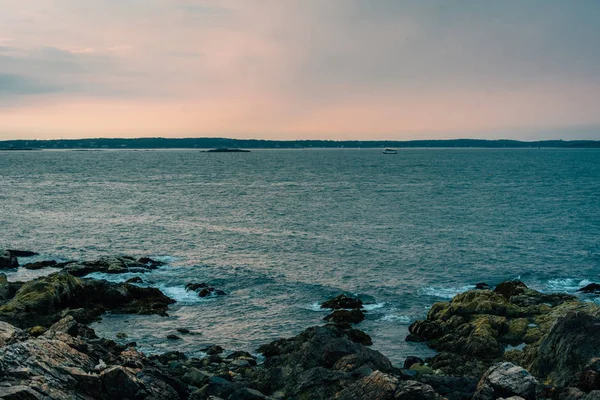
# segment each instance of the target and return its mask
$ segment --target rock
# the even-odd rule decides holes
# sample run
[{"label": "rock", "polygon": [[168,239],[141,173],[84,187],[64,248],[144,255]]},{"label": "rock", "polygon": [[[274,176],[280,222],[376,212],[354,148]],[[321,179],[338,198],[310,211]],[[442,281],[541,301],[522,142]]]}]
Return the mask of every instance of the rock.
[{"label": "rock", "polygon": [[472,400],[493,400],[502,397],[519,396],[527,400],[533,400],[536,398],[537,380],[526,370],[509,362],[505,362],[495,365],[489,368],[480,381]]},{"label": "rock", "polygon": [[4,303],[12,298],[21,287],[24,284],[20,282],[9,282],[5,273],[0,273],[0,305],[4,304]]},{"label": "rock", "polygon": [[178,336],[173,334],[169,334],[168,336],[167,334],[167,339],[172,340],[180,340],[182,339]]},{"label": "rock", "polygon": [[124,281],[127,283],[143,283],[142,277],[136,276]]},{"label": "rock", "polygon": [[208,284],[204,283],[188,283],[187,285],[186,283],[185,289],[189,291],[196,291],[199,289],[204,288],[208,288]]},{"label": "rock", "polygon": [[147,264],[141,263],[130,257],[123,257],[109,256],[107,257],[101,257],[99,260],[91,261],[70,263],[63,268],[64,271],[76,277],[82,277],[93,272],[98,272],[112,274],[127,273],[125,272],[136,273],[143,273],[155,269]]},{"label": "rock", "polygon": [[418,377],[419,381],[432,387],[435,391],[437,393],[449,400],[471,400],[475,392],[479,379],[460,376],[430,375],[422,375]]},{"label": "rock", "polygon": [[12,255],[10,256],[19,257],[30,257],[35,256],[40,254],[32,251],[20,250],[9,249],[5,251]]},{"label": "rock", "polygon": [[262,393],[256,390],[249,388],[241,388],[243,389],[236,390],[233,394],[229,396],[228,400],[261,400],[267,398]]},{"label": "rock", "polygon": [[212,287],[204,287],[199,293],[199,297],[203,298],[209,296],[213,295],[216,296],[222,296],[227,294],[224,291],[216,289]]},{"label": "rock", "polygon": [[345,323],[356,324],[361,322],[365,319],[365,315],[362,311],[358,309],[354,309],[350,310],[340,309],[341,310],[336,310],[331,314],[325,317],[324,320],[335,323]]},{"label": "rock", "polygon": [[344,294],[340,294],[340,295],[321,304],[321,308],[340,309],[359,309],[363,307],[363,303],[360,299],[356,298],[349,297]]},{"label": "rock", "polygon": [[374,371],[368,376],[358,381],[342,391],[336,396],[336,400],[393,400],[398,386],[398,379],[390,375],[378,371]]},{"label": "rock", "polygon": [[435,392],[435,390],[430,386],[417,381],[411,380],[400,382],[398,386],[394,396],[394,400],[442,400],[442,396]]},{"label": "rock", "polygon": [[224,350],[221,346],[215,345],[211,345],[213,346],[210,346],[201,350],[202,351],[209,355],[215,355],[220,354],[224,352]]},{"label": "rock", "polygon": [[417,372],[418,376],[425,375],[430,375],[434,373],[433,369],[431,367],[423,365],[423,364],[416,363],[412,365],[409,369]]},{"label": "rock", "polygon": [[82,324],[77,322],[72,316],[66,316],[54,324],[43,333],[48,337],[51,338],[58,332],[65,333],[71,336],[76,337],[81,337],[89,339],[97,339],[97,337],[94,330]]},{"label": "rock", "polygon": [[19,264],[16,256],[12,255],[10,252],[6,251],[2,252],[0,252],[0,269],[11,269],[18,268]]},{"label": "rock", "polygon": [[591,359],[589,363],[584,367],[583,371],[580,376],[580,381],[578,385],[580,388],[587,392],[597,390],[595,391],[600,391],[600,358],[596,357]]},{"label": "rock", "polygon": [[558,318],[552,326],[550,331],[540,344],[537,353],[530,366],[530,370],[537,375],[551,381],[557,386],[569,386],[577,380],[577,376],[585,370],[587,365],[594,365],[594,359],[600,357],[600,318],[583,312],[569,312],[565,316]]},{"label": "rock", "polygon": [[24,333],[19,329],[5,322],[0,321],[0,347],[3,347],[15,341]]},{"label": "rock", "polygon": [[594,283],[592,283],[587,285],[582,288],[581,288],[576,291],[579,292],[590,294],[600,294],[600,284]]},{"label": "rock", "polygon": [[528,289],[526,285],[522,282],[518,280],[510,281],[503,282],[496,286],[494,292],[502,295],[505,299],[509,300],[512,296],[522,294]]},{"label": "rock", "polygon": [[206,373],[196,368],[192,367],[183,375],[182,380],[187,383],[194,386],[200,388],[207,384],[212,375]]},{"label": "rock", "polygon": [[252,382],[252,387],[267,395],[282,391],[290,398],[334,398],[335,394],[346,388],[351,381],[368,375],[373,371],[378,370],[384,373],[391,373],[395,370],[387,358],[381,354],[349,339],[347,335],[348,330],[336,325],[330,324],[323,326],[309,328],[299,335],[289,339],[281,339],[260,347],[259,351],[265,355],[265,362],[244,373],[246,378]]},{"label": "rock", "polygon": [[116,313],[154,314],[165,315],[169,304],[175,302],[161,293],[157,288],[141,288],[133,285],[112,283],[102,280],[81,279],[64,272],[58,272],[26,283],[17,291],[14,297],[0,307],[0,318],[23,328],[39,325],[44,326],[49,326],[63,317],[65,312],[82,310],[73,314],[82,322],[90,322],[107,310],[111,310]]},{"label": "rock", "polygon": [[410,356],[405,359],[403,366],[404,369],[410,369],[410,367],[414,364],[424,364],[424,360],[418,357],[414,356]]},{"label": "rock", "polygon": [[120,339],[124,339],[129,337],[128,336],[125,332],[117,332],[117,334],[115,336]]},{"label": "rock", "polygon": [[5,400],[40,400],[41,398],[38,392],[35,391],[29,387],[18,385],[20,386],[4,387],[0,387],[0,399]]},{"label": "rock", "polygon": [[480,290],[491,290],[492,288],[491,286],[486,283],[482,282],[475,284],[475,289]]},{"label": "rock", "polygon": [[352,341],[356,343],[359,343],[365,346],[369,346],[373,344],[372,340],[370,336],[364,332],[358,329],[348,329],[346,332],[346,336]]},{"label": "rock", "polygon": [[[406,341],[423,341],[439,352],[428,363],[434,370],[441,369],[445,374],[474,376],[480,377],[492,364],[504,361],[513,361],[523,365],[530,363],[540,342],[548,332],[554,320],[569,310],[584,307],[588,309],[600,309],[592,303],[581,304],[575,297],[565,294],[544,294],[528,288],[521,281],[510,281],[499,284],[494,291],[486,290],[471,290],[457,295],[449,302],[437,303],[433,305],[428,313],[426,320],[416,321],[410,325]],[[512,351],[505,353],[505,349],[509,344],[514,346],[528,344],[523,351]]]},{"label": "rock", "polygon": [[186,328],[177,328],[176,331],[182,334],[189,334],[190,332],[190,330]]},{"label": "rock", "polygon": [[155,268],[165,265],[165,263],[161,261],[154,260],[150,258],[146,257],[143,257],[139,259],[138,258],[137,262],[143,264],[144,264],[154,269]]},{"label": "rock", "polygon": [[47,267],[53,267],[57,265],[57,262],[53,260],[49,260],[47,261],[42,261],[31,263],[25,264],[23,267],[27,269],[34,270],[41,269]]},{"label": "rock", "polygon": [[35,337],[37,337],[43,334],[47,331],[47,328],[43,327],[38,325],[30,328],[27,330],[29,334]]}]

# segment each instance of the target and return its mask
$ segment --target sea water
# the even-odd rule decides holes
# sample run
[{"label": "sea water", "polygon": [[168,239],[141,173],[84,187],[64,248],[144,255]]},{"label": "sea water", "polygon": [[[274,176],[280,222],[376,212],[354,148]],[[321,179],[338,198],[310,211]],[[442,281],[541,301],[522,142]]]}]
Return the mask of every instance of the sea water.
[{"label": "sea water", "polygon": [[[0,152],[0,247],[40,251],[39,259],[88,259],[117,254],[151,257],[165,261],[167,265],[143,276],[144,285],[157,287],[177,301],[166,316],[107,315],[93,326],[99,334],[113,339],[120,330],[129,336],[123,342],[136,341],[142,350],[151,353],[173,348],[193,355],[209,344],[255,352],[259,344],[297,334],[310,325],[321,324],[326,313],[318,303],[342,292],[362,296],[367,303],[367,319],[358,326],[372,336],[376,348],[397,363],[408,355],[430,355],[425,345],[404,342],[410,323],[425,316],[432,303],[446,300],[482,281],[492,284],[517,277],[538,290],[574,292],[586,283],[600,281],[600,151],[591,149],[401,149],[397,155],[383,155],[380,149],[298,150],[255,150],[250,153],[207,153],[196,150],[31,151]],[[188,282],[206,282],[229,295],[202,299],[183,288]],[[28,279],[51,271],[8,271],[9,280]],[[183,327],[197,333],[172,342],[165,337]],[[123,281],[136,275],[93,275],[94,278]]]}]

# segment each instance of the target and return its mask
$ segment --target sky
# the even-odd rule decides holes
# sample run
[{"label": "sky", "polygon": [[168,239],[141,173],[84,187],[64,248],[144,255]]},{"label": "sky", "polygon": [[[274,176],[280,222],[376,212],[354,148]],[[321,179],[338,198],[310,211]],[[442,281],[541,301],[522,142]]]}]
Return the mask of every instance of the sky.
[{"label": "sky", "polygon": [[111,137],[222,137],[280,139],[425,139],[467,137],[479,138],[546,139],[600,139],[600,0],[581,0],[219,0],[0,0],[0,139]]}]

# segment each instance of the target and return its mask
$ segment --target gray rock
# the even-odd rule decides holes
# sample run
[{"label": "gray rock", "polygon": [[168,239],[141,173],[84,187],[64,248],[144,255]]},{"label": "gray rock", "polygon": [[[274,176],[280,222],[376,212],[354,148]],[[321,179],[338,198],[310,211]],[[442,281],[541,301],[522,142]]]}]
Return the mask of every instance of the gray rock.
[{"label": "gray rock", "polygon": [[394,395],[394,400],[443,400],[442,396],[435,392],[435,390],[429,385],[417,381],[410,380],[406,381],[400,382]]},{"label": "gray rock", "polygon": [[520,396],[527,400],[534,400],[536,396],[536,391],[538,383],[534,377],[525,369],[508,362],[505,362],[494,365],[489,368],[480,381],[472,400],[493,400],[502,397]]},{"label": "gray rock", "polygon": [[543,340],[539,347],[537,355],[530,368],[533,373],[544,378],[550,378],[556,386],[569,386],[577,377],[591,362],[595,358],[600,357],[600,319],[583,312],[569,312],[563,317],[557,319],[547,336]]}]

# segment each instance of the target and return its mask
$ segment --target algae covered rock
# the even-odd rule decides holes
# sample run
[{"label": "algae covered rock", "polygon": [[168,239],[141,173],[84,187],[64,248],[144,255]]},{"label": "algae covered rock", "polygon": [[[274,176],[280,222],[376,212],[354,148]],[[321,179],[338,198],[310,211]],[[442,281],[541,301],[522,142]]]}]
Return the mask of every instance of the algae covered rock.
[{"label": "algae covered rock", "polygon": [[166,310],[174,301],[161,293],[157,288],[140,288],[133,285],[112,283],[102,280],[94,280],[77,278],[65,272],[59,272],[25,283],[10,300],[0,307],[0,318],[21,327],[29,327],[37,325],[49,326],[60,319],[67,313],[75,310],[74,315],[82,322],[89,322],[96,318],[105,311],[110,310],[123,313],[150,314],[166,315]]},{"label": "algae covered rock", "polygon": [[[528,288],[522,281],[508,281],[498,285],[494,291],[482,289],[467,291],[456,296],[449,302],[437,303],[432,306],[425,320],[414,322],[409,328],[410,333],[406,340],[427,342],[428,346],[440,352],[430,360],[430,365],[435,369],[440,369],[447,373],[469,374],[474,377],[481,374],[494,363],[505,359],[525,364],[531,363],[537,352],[537,347],[558,317],[565,314],[571,309],[583,307],[589,310],[599,307],[590,303],[581,303],[573,296],[566,294],[546,294]],[[519,346],[517,350],[512,350],[504,359],[504,354],[509,345]]]},{"label": "algae covered rock", "polygon": [[569,312],[564,316],[557,319],[547,335],[540,344],[535,357],[531,364],[531,371],[547,380],[547,382],[557,386],[568,386],[576,382],[584,370],[595,362],[600,355],[600,318],[584,312]]}]

